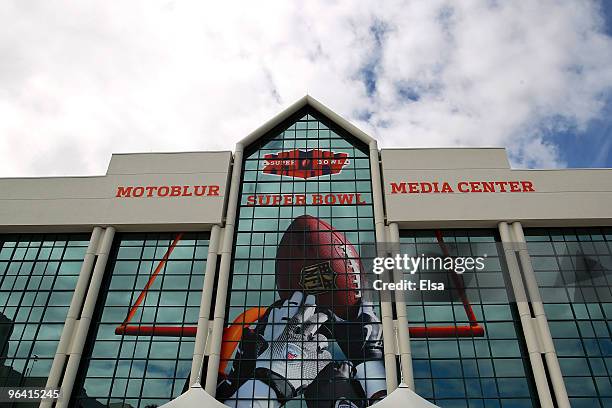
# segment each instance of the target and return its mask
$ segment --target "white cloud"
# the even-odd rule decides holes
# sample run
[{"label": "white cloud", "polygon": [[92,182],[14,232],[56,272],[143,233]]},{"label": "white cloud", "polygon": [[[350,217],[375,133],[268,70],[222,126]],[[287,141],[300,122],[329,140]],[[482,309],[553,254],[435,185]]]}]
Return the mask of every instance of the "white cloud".
[{"label": "white cloud", "polygon": [[[55,2],[0,2],[0,176],[104,173],[111,152],[233,149],[234,143],[307,92],[375,136],[383,146],[510,146],[514,164],[536,166],[561,166],[557,147],[545,139],[546,132],[561,127],[583,128],[601,113],[603,96],[609,95],[612,84],[612,40],[604,34],[597,3],[551,0],[516,2],[434,0],[403,2],[216,2],[214,6],[199,2]],[[369,74],[375,88],[366,86],[366,70]]]}]

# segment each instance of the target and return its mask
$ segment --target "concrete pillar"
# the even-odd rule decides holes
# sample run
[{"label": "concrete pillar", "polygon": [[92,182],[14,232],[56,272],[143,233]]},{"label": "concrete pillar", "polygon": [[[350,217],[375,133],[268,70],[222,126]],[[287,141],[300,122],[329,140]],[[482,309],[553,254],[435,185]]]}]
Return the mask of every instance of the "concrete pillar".
[{"label": "concrete pillar", "polygon": [[226,216],[226,220],[222,243],[220,264],[212,331],[211,335],[210,352],[207,369],[207,373],[205,385],[205,391],[214,397],[216,393],[217,382],[223,331],[228,287],[230,274],[236,217],[238,203],[243,156],[244,146],[238,142],[234,156],[234,158]]},{"label": "concrete pillar", "polygon": [[[381,302],[381,316],[383,332],[383,346],[387,391],[388,395],[397,388],[398,384],[395,351],[395,338],[392,306],[390,302]],[[386,241],[385,222],[383,203],[382,179],[380,171],[379,154],[376,141],[371,141],[369,147],[369,151],[372,183],[374,219],[376,236],[377,243],[382,243]],[[379,254],[379,256],[385,256],[385,254]]]},{"label": "concrete pillar", "polygon": [[194,349],[190,379],[190,385],[200,382],[200,379],[205,347],[208,331],[211,303],[213,293],[216,268],[218,247],[220,235],[220,226],[214,225],[211,230],[202,294]]},{"label": "concrete pillar", "polygon": [[525,283],[535,318],[535,327],[538,332],[546,362],[550,379],[553,389],[558,407],[563,408],[570,408],[570,403],[559,363],[541,298],[536,278],[527,248],[527,246],[522,227],[519,221],[512,224],[512,230],[517,247],[521,266]]},{"label": "concrete pillar", "polygon": [[93,272],[81,314],[77,324],[75,332],[71,340],[68,362],[61,386],[63,398],[57,401],[56,408],[64,408],[68,406],[79,366],[85,342],[97,301],[100,287],[102,281],[113,240],[115,231],[115,227],[107,227],[104,232],[98,252],[98,257],[94,267]]},{"label": "concrete pillar", "polygon": [[504,254],[518,310],[527,348],[528,355],[535,381],[541,407],[546,408],[553,408],[554,406],[549,388],[546,374],[540,353],[540,349],[531,314],[528,303],[526,294],[521,277],[519,266],[517,261],[515,247],[512,235],[506,222],[500,222],[498,226],[504,252]]},{"label": "concrete pillar", "polygon": [[[400,364],[403,383],[407,385],[410,389],[414,390],[414,376],[412,362],[407,310],[405,299],[404,291],[395,291],[395,299],[397,319],[397,323],[400,358]],[[390,223],[388,227],[389,237],[388,242],[393,244],[394,248],[400,249],[400,241],[399,228],[397,223]],[[394,269],[394,278],[395,282],[400,282],[403,277],[400,271]]]},{"label": "concrete pillar", "polygon": [[[71,300],[64,327],[62,331],[56,352],[46,384],[45,388],[57,388],[60,381],[63,368],[69,351],[68,348],[73,335],[74,330],[87,290],[100,238],[102,234],[102,227],[95,227],[92,232],[81,268],[79,274],[78,280]],[[42,407],[49,407],[53,404],[51,400],[45,400],[39,405]]]}]

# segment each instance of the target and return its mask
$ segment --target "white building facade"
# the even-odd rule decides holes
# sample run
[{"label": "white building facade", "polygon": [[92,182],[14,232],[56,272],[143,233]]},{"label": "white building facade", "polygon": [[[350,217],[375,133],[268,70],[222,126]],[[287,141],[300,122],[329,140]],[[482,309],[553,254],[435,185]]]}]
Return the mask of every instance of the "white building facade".
[{"label": "white building facade", "polygon": [[[147,407],[163,405],[198,384],[210,395],[228,406],[363,407],[385,402],[400,383],[440,407],[603,407],[612,405],[612,280],[612,169],[512,170],[503,148],[419,149],[379,149],[376,141],[312,98],[306,96],[239,142],[233,152],[114,154],[105,176],[0,179],[0,387],[61,387],[62,399],[32,405],[67,407]],[[444,298],[416,299],[401,291],[387,301],[365,282],[373,243],[395,243],[407,254],[486,258],[484,269],[451,282]]]}]

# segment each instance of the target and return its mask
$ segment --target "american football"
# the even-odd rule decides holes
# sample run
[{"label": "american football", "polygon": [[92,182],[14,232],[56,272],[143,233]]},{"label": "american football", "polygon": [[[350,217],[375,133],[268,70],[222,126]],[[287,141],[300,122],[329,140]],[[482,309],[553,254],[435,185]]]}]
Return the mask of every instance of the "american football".
[{"label": "american football", "polygon": [[330,308],[336,315],[344,319],[355,317],[361,297],[363,265],[356,250],[343,234],[324,221],[309,215],[303,215],[293,220],[285,232],[278,246],[276,260],[276,281],[279,294],[283,300],[289,298],[294,291],[299,290],[316,296],[317,305]]}]

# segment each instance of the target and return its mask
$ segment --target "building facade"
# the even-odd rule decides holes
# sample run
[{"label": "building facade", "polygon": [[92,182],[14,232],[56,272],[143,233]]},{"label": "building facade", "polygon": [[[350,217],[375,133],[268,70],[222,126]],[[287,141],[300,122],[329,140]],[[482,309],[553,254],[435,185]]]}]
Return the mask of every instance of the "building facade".
[{"label": "building facade", "polygon": [[[612,169],[566,170],[512,170],[503,148],[421,149],[378,149],[376,141],[312,98],[306,96],[239,142],[234,152],[208,152],[113,155],[105,176],[0,179],[0,387],[49,387],[63,390],[59,401],[27,402],[30,406],[85,407],[150,407],[163,405],[196,386],[228,406],[361,407],[386,403],[400,384],[439,407],[612,407]],[[459,276],[435,272],[448,288],[434,299],[398,291],[386,298],[368,283],[372,258],[392,247],[412,256],[436,254],[454,259],[483,258],[483,270]],[[398,282],[412,274],[394,273]],[[24,406],[14,400],[5,406]]]}]

